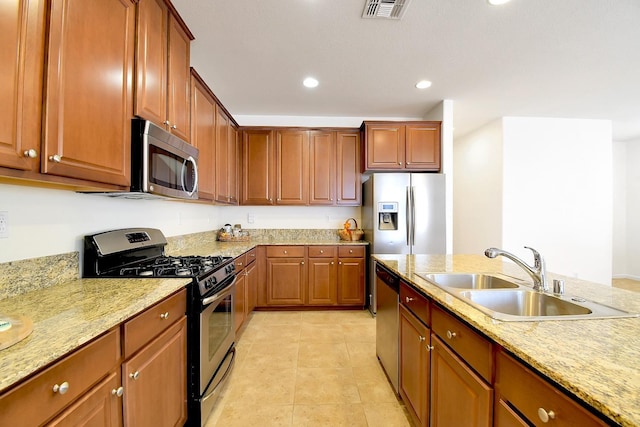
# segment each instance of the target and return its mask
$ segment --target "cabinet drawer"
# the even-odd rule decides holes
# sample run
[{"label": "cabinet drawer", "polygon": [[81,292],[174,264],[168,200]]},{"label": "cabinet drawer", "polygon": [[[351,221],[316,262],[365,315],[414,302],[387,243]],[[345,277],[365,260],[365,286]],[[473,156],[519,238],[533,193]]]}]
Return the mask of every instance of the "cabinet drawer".
[{"label": "cabinet drawer", "polygon": [[[119,330],[115,329],[66,357],[29,380],[4,394],[0,398],[0,425],[5,426],[32,425],[40,425],[80,396],[94,384],[103,377],[119,363],[121,355]],[[54,392],[55,385],[63,387]],[[67,392],[62,391],[68,386]]]},{"label": "cabinet drawer", "polygon": [[530,421],[537,425],[542,422],[539,413],[553,411],[555,417],[552,421],[553,426],[603,426],[607,425],[590,413],[576,402],[528,368],[510,356],[502,352],[498,352],[497,357],[496,388],[499,392],[500,399],[508,402]]},{"label": "cabinet drawer", "polygon": [[449,346],[457,353],[480,375],[487,381],[491,383],[492,373],[492,343],[480,335],[455,317],[447,313],[437,306],[433,306],[431,313],[432,330]]},{"label": "cabinet drawer", "polygon": [[124,323],[123,329],[124,345],[124,358],[127,359],[145,344],[185,315],[186,311],[186,288],[154,305],[132,319]]},{"label": "cabinet drawer", "polygon": [[337,252],[337,248],[334,246],[308,246],[308,254],[309,258],[331,258],[336,257]]},{"label": "cabinet drawer", "polygon": [[365,257],[365,246],[348,246],[344,245],[338,247],[338,257]]},{"label": "cabinet drawer", "polygon": [[401,281],[400,284],[400,302],[411,311],[425,324],[429,326],[431,322],[430,315],[430,309],[429,300],[405,283]]},{"label": "cabinet drawer", "polygon": [[247,259],[246,254],[242,254],[235,258],[234,261],[236,272],[239,272],[243,270],[247,264]]},{"label": "cabinet drawer", "polygon": [[299,258],[304,257],[305,251],[305,246],[267,246],[267,258],[284,257],[294,257]]},{"label": "cabinet drawer", "polygon": [[256,260],[257,256],[257,252],[256,248],[253,248],[245,253],[246,258],[246,262],[245,266],[247,266],[249,265]]}]

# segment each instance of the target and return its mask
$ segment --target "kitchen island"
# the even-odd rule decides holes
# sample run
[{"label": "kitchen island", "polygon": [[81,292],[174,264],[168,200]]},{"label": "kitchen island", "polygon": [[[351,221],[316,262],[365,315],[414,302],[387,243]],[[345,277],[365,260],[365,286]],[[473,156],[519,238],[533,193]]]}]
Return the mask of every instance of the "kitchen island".
[{"label": "kitchen island", "polygon": [[[533,322],[505,322],[494,320],[466,303],[420,277],[416,273],[448,272],[453,273],[500,273],[530,281],[524,271],[509,261],[489,259],[479,255],[372,255],[375,259],[399,275],[404,281],[439,305],[450,311],[472,327],[583,402],[615,423],[625,426],[640,426],[640,371],[637,367],[637,362],[640,358],[640,318],[547,321]],[[566,295],[575,295],[635,313],[640,312],[640,296],[632,292],[548,273],[548,281],[556,278],[565,280]]]}]

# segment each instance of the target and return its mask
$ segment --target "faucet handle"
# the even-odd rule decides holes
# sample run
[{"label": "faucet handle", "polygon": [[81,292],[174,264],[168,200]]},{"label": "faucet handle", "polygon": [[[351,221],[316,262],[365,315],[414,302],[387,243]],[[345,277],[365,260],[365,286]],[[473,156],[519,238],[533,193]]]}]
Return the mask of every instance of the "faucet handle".
[{"label": "faucet handle", "polygon": [[532,251],[534,258],[534,264],[536,267],[540,267],[543,262],[543,261],[542,257],[538,251],[533,248],[526,246],[523,247],[526,249],[528,249]]}]

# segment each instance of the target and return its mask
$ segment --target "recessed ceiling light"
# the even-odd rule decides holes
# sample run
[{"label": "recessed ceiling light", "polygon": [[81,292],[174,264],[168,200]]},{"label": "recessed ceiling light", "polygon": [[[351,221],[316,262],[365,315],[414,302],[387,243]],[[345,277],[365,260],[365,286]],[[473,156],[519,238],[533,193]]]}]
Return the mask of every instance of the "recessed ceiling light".
[{"label": "recessed ceiling light", "polygon": [[312,77],[308,77],[304,79],[303,84],[304,86],[309,88],[313,88],[317,87],[319,83],[318,80]]},{"label": "recessed ceiling light", "polygon": [[488,0],[488,3],[491,5],[502,5],[507,3],[511,0]]},{"label": "recessed ceiling light", "polygon": [[419,89],[424,89],[429,88],[432,84],[432,82],[426,80],[422,80],[417,83],[416,83],[415,87]]}]

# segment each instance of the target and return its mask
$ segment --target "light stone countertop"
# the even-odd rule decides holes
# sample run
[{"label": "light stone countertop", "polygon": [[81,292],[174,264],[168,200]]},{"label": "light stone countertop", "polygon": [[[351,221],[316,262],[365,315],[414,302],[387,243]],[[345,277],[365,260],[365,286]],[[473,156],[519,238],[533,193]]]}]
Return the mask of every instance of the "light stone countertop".
[{"label": "light stone countertop", "polygon": [[[640,318],[547,321],[535,322],[502,322],[493,319],[436,286],[421,278],[413,273],[456,272],[501,273],[520,278],[530,283],[530,278],[516,264],[498,259],[491,259],[478,255],[372,255],[426,295],[456,314],[466,322],[593,408],[622,426],[640,426]],[[554,278],[565,279],[565,295],[574,295],[632,312],[640,313],[640,294],[554,274],[549,272],[547,279],[551,282]]]},{"label": "light stone countertop", "polygon": [[[0,313],[9,316],[26,316],[33,321],[33,332],[25,339],[12,346],[0,351],[0,392],[110,329],[186,286],[191,280],[182,278],[162,279],[141,278],[123,279],[118,278],[78,279],[77,253],[0,264],[0,285],[4,286],[5,295],[0,295]],[[322,239],[318,240],[290,240],[285,237],[246,242],[219,242],[200,234],[181,237],[166,254],[171,255],[216,255],[236,257],[259,245],[367,245],[367,242],[351,242]],[[12,287],[21,282],[29,282],[24,286]],[[55,272],[62,272],[59,277],[52,277]]]}]

